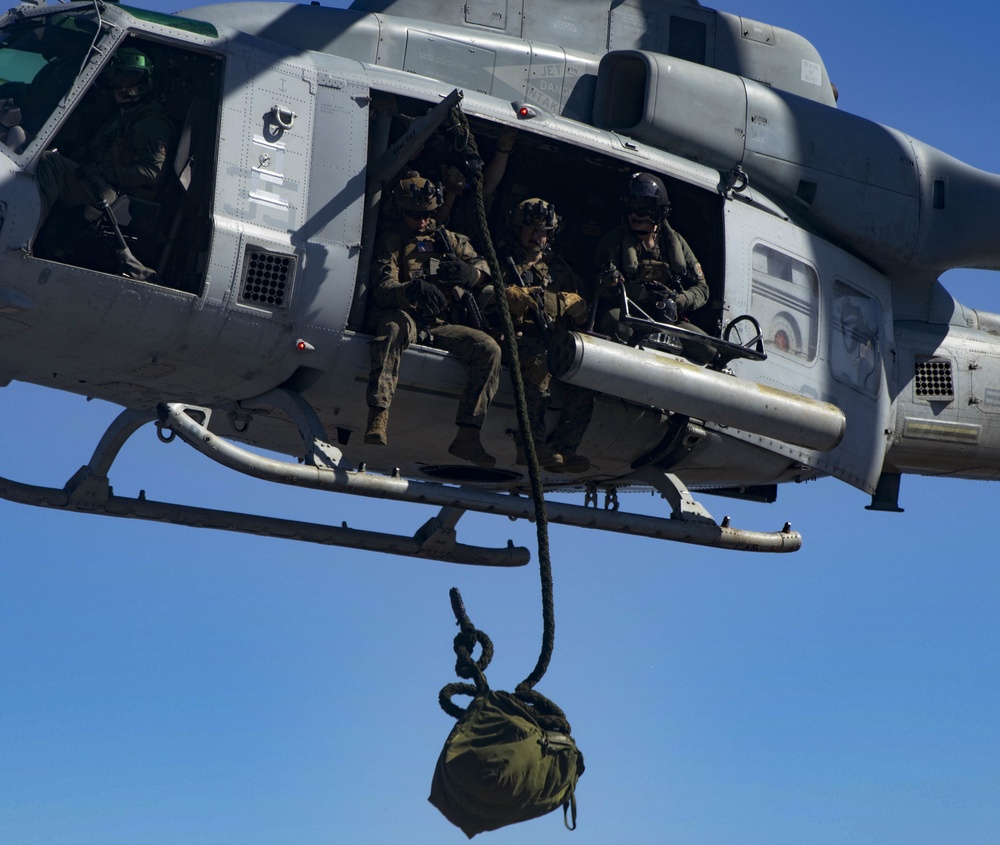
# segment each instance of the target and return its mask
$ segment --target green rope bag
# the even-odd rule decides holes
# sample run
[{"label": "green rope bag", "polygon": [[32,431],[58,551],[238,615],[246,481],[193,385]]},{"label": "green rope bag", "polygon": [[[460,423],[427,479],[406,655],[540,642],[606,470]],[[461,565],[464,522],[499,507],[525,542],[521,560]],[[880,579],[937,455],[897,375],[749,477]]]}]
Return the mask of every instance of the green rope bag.
[{"label": "green rope bag", "polygon": [[[489,638],[468,620],[458,589],[451,589],[451,602],[461,629],[454,642],[458,676],[475,679],[475,684],[449,684],[440,692],[441,707],[459,719],[447,739],[435,767],[429,801],[470,838],[480,833],[536,818],[562,807],[566,826],[572,830],[576,825],[575,786],[584,769],[583,757],[570,734],[570,726],[560,708],[534,690],[512,693],[490,690],[483,672],[494,652]],[[475,696],[464,711],[450,700],[455,693]],[[477,642],[483,648],[480,660],[474,663],[470,654]]]}]

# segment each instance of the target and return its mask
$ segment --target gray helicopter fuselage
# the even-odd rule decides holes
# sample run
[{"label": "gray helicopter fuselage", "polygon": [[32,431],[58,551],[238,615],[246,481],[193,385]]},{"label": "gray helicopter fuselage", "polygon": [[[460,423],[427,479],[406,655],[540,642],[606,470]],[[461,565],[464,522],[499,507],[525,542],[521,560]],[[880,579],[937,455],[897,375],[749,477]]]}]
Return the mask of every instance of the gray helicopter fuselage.
[{"label": "gray helicopter fuselage", "polygon": [[[568,220],[555,244],[582,276],[592,279],[594,239],[618,221],[621,178],[640,169],[656,172],[670,185],[675,221],[704,264],[712,293],[701,326],[712,333],[744,313],[759,320],[766,361],[733,360],[727,378],[839,409],[846,423],[841,436],[819,448],[784,441],[790,404],[779,405],[783,426],[751,421],[733,390],[734,413],[722,423],[672,408],[669,389],[643,402],[620,394],[613,372],[592,372],[589,384],[603,394],[581,449],[593,458],[588,475],[549,483],[628,483],[636,468],[650,463],[696,487],[744,488],[829,474],[874,494],[881,476],[909,471],[986,478],[1000,477],[1000,398],[993,387],[1000,360],[1000,318],[963,308],[935,280],[949,266],[998,267],[997,244],[969,222],[968,203],[996,207],[998,181],[906,136],[836,110],[823,63],[808,43],[788,33],[778,54],[763,48],[780,31],[687,3],[663,3],[658,13],[639,13],[642,4],[547,3],[560,15],[495,14],[495,3],[456,5],[416,2],[355,3],[351,11],[255,2],[202,7],[177,18],[107,7],[73,85],[23,149],[0,156],[4,218],[0,235],[0,375],[144,409],[168,400],[214,407],[213,429],[266,449],[298,455],[302,445],[293,425],[258,399],[279,386],[301,393],[351,461],[412,476],[521,486],[525,476],[515,466],[513,395],[506,378],[488,416],[484,443],[499,459],[496,473],[461,472],[446,453],[465,368],[442,351],[418,345],[407,350],[392,410],[389,447],[363,446],[372,308],[366,296],[375,234],[392,223],[381,212],[380,194],[407,161],[397,115],[418,126],[457,86],[465,91],[461,106],[484,154],[505,126],[519,129],[517,158],[500,192],[551,198]],[[59,146],[90,99],[108,55],[128,40],[187,74],[175,87],[175,121],[194,152],[173,169],[181,188],[166,209],[154,257],[162,269],[156,282],[143,282],[38,253],[36,238],[40,206],[35,174],[41,152]],[[666,50],[684,30],[704,39],[702,48]],[[61,10],[93,17],[91,4],[70,4]],[[666,366],[686,364],[666,353],[648,353]],[[593,44],[594,20],[611,35]],[[46,10],[20,10],[26,21]]]}]

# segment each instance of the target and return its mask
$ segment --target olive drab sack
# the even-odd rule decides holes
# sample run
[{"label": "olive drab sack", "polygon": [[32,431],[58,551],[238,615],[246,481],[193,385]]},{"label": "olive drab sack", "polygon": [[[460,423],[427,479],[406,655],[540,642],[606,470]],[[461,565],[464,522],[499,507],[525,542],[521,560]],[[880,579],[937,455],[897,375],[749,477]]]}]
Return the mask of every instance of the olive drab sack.
[{"label": "olive drab sack", "polygon": [[584,771],[583,757],[568,733],[543,730],[527,705],[507,692],[486,690],[475,697],[448,737],[435,768],[429,801],[470,838],[477,834],[541,816],[562,806],[567,827],[575,828],[576,809],[574,792],[579,777]]}]

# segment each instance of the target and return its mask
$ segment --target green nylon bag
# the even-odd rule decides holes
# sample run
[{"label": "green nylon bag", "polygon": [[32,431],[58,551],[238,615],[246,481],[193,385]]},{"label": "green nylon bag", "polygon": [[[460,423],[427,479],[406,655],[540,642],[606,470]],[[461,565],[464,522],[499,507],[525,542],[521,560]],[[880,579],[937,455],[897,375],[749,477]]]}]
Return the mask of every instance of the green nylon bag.
[{"label": "green nylon bag", "polygon": [[448,737],[435,768],[429,801],[470,838],[477,834],[541,816],[562,806],[567,827],[575,828],[576,808],[574,792],[579,777],[584,771],[583,757],[569,733],[543,730],[528,706],[509,693],[486,690],[475,697]]}]

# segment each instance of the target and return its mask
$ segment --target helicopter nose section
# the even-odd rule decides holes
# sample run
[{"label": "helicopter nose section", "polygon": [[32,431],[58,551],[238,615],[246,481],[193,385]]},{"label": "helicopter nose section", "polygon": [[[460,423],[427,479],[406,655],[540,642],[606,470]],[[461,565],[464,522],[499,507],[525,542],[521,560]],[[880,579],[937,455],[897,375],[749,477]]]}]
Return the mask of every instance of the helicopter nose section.
[{"label": "helicopter nose section", "polygon": [[0,153],[0,316],[13,317],[34,309],[33,299],[19,281],[23,276],[22,267],[17,264],[26,255],[36,227],[41,208],[41,204],[34,178],[6,154]]},{"label": "helicopter nose section", "polygon": [[9,209],[17,191],[15,177],[16,166],[4,155],[0,155],[0,237],[5,241],[4,232],[9,214]]},{"label": "helicopter nose section", "polygon": [[41,209],[41,203],[33,174],[26,171],[24,167],[5,154],[0,153],[0,248],[5,256],[11,248],[15,250],[28,246],[35,230]]}]

